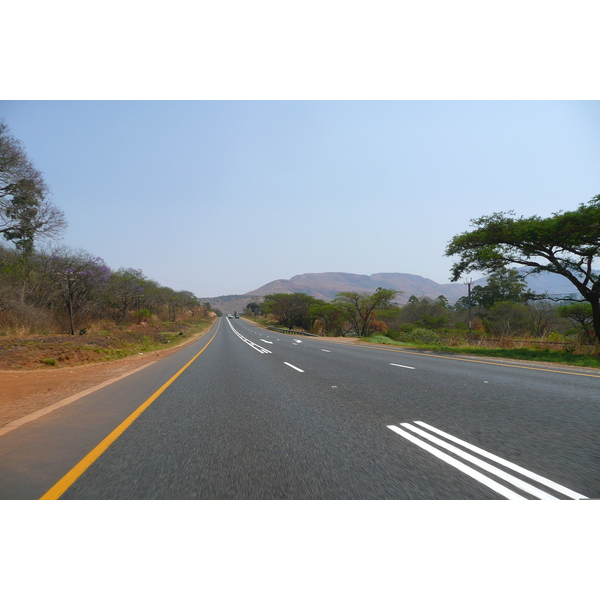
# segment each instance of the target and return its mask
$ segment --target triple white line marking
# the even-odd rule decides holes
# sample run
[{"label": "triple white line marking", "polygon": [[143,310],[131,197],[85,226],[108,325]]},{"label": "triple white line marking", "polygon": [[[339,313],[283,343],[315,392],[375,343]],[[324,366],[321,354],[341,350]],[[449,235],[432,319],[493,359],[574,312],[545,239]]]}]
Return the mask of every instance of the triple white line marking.
[{"label": "triple white line marking", "polygon": [[287,362],[284,362],[284,364],[302,373],[304,372],[303,370]]},{"label": "triple white line marking", "polygon": [[573,499],[587,499],[586,497],[546,478],[504,459],[461,440],[436,428],[421,421],[416,421],[415,423],[432,431],[481,455],[515,471]]},{"label": "triple white line marking", "polygon": [[[465,452],[409,423],[400,423],[403,427],[444,448],[473,464],[537,498],[551,500],[559,499],[539,489]],[[390,429],[468,475],[487,486],[506,498],[511,499],[527,499],[519,494],[468,466],[435,447],[412,435],[403,429],[395,426],[388,426]],[[421,421],[416,421],[417,424],[438,434],[464,447],[532,479],[573,499],[585,499],[586,497],[506,460],[489,453],[425,423]]]}]

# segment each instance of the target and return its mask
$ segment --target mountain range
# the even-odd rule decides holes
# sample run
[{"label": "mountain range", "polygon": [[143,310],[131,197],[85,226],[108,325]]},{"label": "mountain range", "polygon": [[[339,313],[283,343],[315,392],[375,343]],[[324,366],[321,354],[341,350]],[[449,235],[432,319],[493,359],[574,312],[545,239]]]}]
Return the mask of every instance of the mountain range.
[{"label": "mountain range", "polygon": [[[427,296],[434,299],[441,295],[445,296],[449,303],[454,303],[461,297],[467,295],[467,286],[464,282],[441,284],[418,275],[402,273],[379,273],[368,275],[334,272],[308,273],[294,276],[290,279],[277,279],[245,294],[199,299],[203,301],[209,301],[213,307],[218,308],[225,312],[241,311],[253,298],[262,300],[267,294],[301,292],[319,299],[332,300],[338,292],[344,291],[365,292],[372,293],[379,287],[397,290],[403,293],[395,299],[400,304],[405,304],[412,295],[419,297]],[[527,276],[526,281],[530,289],[537,293],[546,293],[558,295],[571,294],[577,291],[563,276],[544,272],[543,274]],[[485,285],[486,277],[473,281],[473,285]]]},{"label": "mountain range", "polygon": [[344,291],[373,293],[378,287],[397,290],[404,293],[395,300],[401,304],[406,303],[412,294],[418,297],[425,296],[435,298],[443,294],[450,302],[454,302],[467,293],[467,287],[462,283],[439,284],[430,279],[416,275],[400,273],[380,273],[369,275],[335,272],[331,273],[308,273],[294,276],[290,279],[277,279],[247,294],[261,296],[268,294],[301,292],[323,300],[332,300],[338,292]]}]

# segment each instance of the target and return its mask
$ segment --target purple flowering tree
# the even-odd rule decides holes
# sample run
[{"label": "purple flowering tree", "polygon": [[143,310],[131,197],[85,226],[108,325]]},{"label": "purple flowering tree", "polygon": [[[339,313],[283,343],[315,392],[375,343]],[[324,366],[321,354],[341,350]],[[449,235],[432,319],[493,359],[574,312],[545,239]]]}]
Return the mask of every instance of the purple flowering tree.
[{"label": "purple flowering tree", "polygon": [[74,251],[64,247],[52,251],[47,260],[46,266],[48,278],[52,281],[56,289],[55,296],[68,312],[70,329],[70,334],[75,335],[75,320],[90,310],[94,306],[101,302],[111,274],[110,268],[105,264],[102,258],[94,256],[82,250]]}]

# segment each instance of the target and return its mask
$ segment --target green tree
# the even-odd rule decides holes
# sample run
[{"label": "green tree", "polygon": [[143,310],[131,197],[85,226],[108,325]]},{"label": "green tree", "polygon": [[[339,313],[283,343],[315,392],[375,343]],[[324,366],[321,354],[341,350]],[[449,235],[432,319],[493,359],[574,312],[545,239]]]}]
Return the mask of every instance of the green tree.
[{"label": "green tree", "polygon": [[271,313],[276,319],[278,323],[291,330],[295,326],[305,325],[309,317],[309,311],[310,307],[314,301],[314,298],[304,293],[295,293],[291,294],[277,293],[265,296],[264,309],[266,314]]},{"label": "green tree", "polygon": [[261,309],[261,305],[259,303],[255,302],[250,302],[245,307],[247,311],[257,317]]},{"label": "green tree", "polygon": [[316,324],[325,335],[345,335],[346,332],[344,328],[345,322],[342,312],[338,307],[331,303],[316,298],[310,308],[310,316],[313,324]]},{"label": "green tree", "polygon": [[418,298],[412,294],[407,303],[402,309],[402,317],[404,321],[426,329],[434,329],[442,327],[448,324],[452,313],[447,303],[447,299],[442,295],[438,297],[435,301],[428,297]]},{"label": "green tree", "polygon": [[490,273],[485,286],[476,285],[473,289],[471,295],[473,306],[481,306],[487,309],[491,308],[496,302],[504,301],[508,301],[516,303],[525,303],[534,298],[534,294],[528,289],[524,277],[517,269],[513,268],[500,267]]},{"label": "green tree", "polygon": [[371,325],[376,316],[378,309],[388,308],[392,306],[392,302],[396,296],[402,293],[395,290],[378,287],[374,294],[351,292],[341,292],[336,295],[333,302],[335,306],[339,308],[344,318],[359,337],[365,337],[371,334]]},{"label": "green tree", "polygon": [[598,273],[593,270],[593,263],[600,255],[600,194],[575,210],[558,212],[547,218],[537,216],[515,218],[514,212],[501,212],[471,220],[474,230],[454,236],[446,248],[446,256],[456,256],[460,259],[452,267],[452,280],[456,281],[465,273],[476,271],[489,273],[510,265],[521,265],[527,268],[527,273],[551,272],[565,277],[591,306],[595,334],[600,340],[600,281]]},{"label": "green tree", "polygon": [[588,342],[592,340],[590,335],[593,324],[593,316],[591,307],[589,304],[573,303],[559,306],[557,310],[559,316],[570,320],[575,326],[573,331],[566,333],[577,333],[583,342]]}]

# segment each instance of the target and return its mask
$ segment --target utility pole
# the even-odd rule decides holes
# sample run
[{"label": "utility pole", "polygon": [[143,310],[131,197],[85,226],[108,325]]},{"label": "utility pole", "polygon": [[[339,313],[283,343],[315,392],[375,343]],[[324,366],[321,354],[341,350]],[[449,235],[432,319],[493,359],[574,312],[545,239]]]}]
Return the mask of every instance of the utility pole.
[{"label": "utility pole", "polygon": [[465,282],[468,287],[468,314],[469,336],[469,340],[473,339],[472,338],[472,313],[471,290],[471,286],[473,282],[471,278],[468,282]]}]

